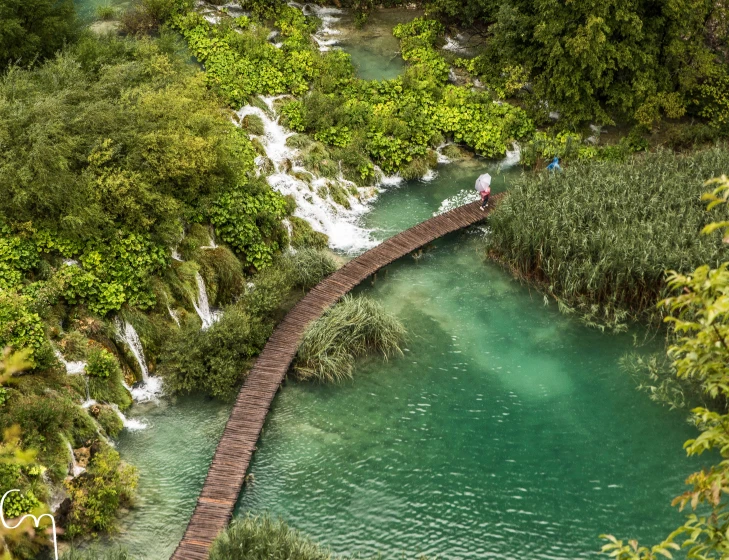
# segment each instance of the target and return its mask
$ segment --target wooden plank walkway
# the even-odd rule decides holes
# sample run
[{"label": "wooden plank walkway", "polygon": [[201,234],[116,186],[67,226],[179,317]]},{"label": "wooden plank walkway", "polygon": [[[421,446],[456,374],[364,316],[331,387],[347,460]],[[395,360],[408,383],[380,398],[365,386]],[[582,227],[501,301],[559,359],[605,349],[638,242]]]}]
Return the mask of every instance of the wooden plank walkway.
[{"label": "wooden plank walkway", "polygon": [[445,235],[483,220],[500,197],[493,196],[489,209],[485,212],[480,211],[478,202],[468,204],[432,218],[396,235],[351,261],[321,282],[294,306],[274,331],[249,374],[240,391],[215,453],[195,509],[182,539],[172,556],[172,560],[207,560],[209,547],[217,535],[227,527],[243,485],[248,467],[270,406],[294,358],[301,338],[307,326],[358,284],[388,264]]}]

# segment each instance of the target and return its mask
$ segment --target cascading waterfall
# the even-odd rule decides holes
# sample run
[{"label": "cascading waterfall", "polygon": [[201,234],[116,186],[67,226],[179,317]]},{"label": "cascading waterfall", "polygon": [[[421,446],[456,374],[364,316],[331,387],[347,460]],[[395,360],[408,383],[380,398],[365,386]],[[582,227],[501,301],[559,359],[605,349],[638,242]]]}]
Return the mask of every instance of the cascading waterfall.
[{"label": "cascading waterfall", "polygon": [[211,310],[209,303],[204,280],[200,274],[196,272],[196,281],[198,289],[197,302],[193,301],[193,305],[202,322],[202,327],[204,331],[215,323],[220,317],[220,313],[215,311]]},{"label": "cascading waterfall", "polygon": [[68,375],[72,375],[83,374],[85,371],[86,363],[82,361],[67,361],[61,353],[61,352],[56,349],[54,351],[57,358],[64,366]]},{"label": "cascading waterfall", "polygon": [[342,33],[332,26],[340,20],[339,16],[344,12],[337,8],[320,6],[313,4],[302,5],[290,1],[290,5],[300,8],[305,15],[314,15],[320,19],[321,25],[317,31],[312,36],[322,53],[328,51],[339,42],[338,36]]},{"label": "cascading waterfall", "polygon": [[116,404],[112,404],[110,405],[122,422],[124,427],[125,428],[131,431],[136,431],[146,429],[148,425],[144,422],[138,419],[128,418],[124,415]]},{"label": "cascading waterfall", "polygon": [[130,388],[125,385],[130,391],[134,400],[140,402],[152,400],[161,392],[161,381],[158,377],[150,376],[144,355],[143,347],[136,331],[131,323],[117,318],[116,321],[117,332],[121,340],[126,344],[136,360],[142,373],[143,380],[141,386]]},{"label": "cascading waterfall", "polygon": [[172,310],[168,303],[167,308],[168,312],[170,316],[179,328],[181,326],[179,318],[176,311]]},{"label": "cascading waterfall", "polygon": [[85,469],[77,464],[73,448],[70,442],[66,439],[66,443],[70,456],[70,467],[69,473],[73,478],[77,477],[85,471]]},{"label": "cascading waterfall", "polygon": [[[240,120],[249,115],[258,116],[264,123],[264,135],[255,137],[261,142],[274,168],[274,172],[266,178],[273,189],[285,195],[290,195],[296,200],[297,208],[295,215],[306,220],[317,231],[328,234],[331,247],[347,252],[360,252],[376,245],[370,231],[357,225],[358,220],[369,208],[360,199],[374,199],[378,193],[378,189],[374,188],[362,189],[341,177],[335,180],[319,177],[296,163],[300,155],[299,150],[286,146],[286,140],[294,134],[279,124],[277,118],[272,118],[259,107],[245,106],[238,113]],[[340,186],[347,192],[356,190],[358,196],[348,195],[349,209],[333,201],[327,192],[330,183]],[[275,98],[261,98],[272,109]],[[382,185],[398,183],[398,179],[391,178],[388,182],[383,181]],[[257,158],[257,164],[263,164],[263,158]]]}]

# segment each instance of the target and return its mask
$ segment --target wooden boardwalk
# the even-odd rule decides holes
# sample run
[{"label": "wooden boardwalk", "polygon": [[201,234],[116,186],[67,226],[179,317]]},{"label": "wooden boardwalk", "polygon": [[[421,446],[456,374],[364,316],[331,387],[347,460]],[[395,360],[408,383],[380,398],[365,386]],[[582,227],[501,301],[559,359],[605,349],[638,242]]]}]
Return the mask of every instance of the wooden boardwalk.
[{"label": "wooden boardwalk", "polygon": [[353,288],[383,267],[444,235],[474,224],[485,218],[499,197],[495,196],[487,212],[480,211],[478,202],[468,204],[432,218],[396,235],[351,261],[321,282],[296,304],[274,331],[242,386],[218,445],[195,509],[182,539],[172,556],[172,560],[207,560],[209,547],[217,535],[227,527],[242,488],[248,467],[270,406],[294,358],[301,338],[307,326]]}]

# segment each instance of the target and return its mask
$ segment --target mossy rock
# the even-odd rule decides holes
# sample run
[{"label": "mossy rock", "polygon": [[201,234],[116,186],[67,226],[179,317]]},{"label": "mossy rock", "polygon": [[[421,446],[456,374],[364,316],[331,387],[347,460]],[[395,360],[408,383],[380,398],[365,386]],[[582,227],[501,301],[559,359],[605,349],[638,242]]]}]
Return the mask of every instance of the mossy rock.
[{"label": "mossy rock", "polygon": [[107,378],[97,377],[89,377],[88,382],[89,392],[89,396],[93,399],[101,403],[113,403],[118,405],[122,411],[130,407],[132,403],[132,398],[130,394],[123,384],[123,374],[120,367]]},{"label": "mossy rock", "polygon": [[257,162],[258,168],[261,174],[267,176],[272,174],[276,171],[275,166],[271,159],[263,155]]},{"label": "mossy rock", "polygon": [[351,209],[351,202],[349,198],[349,194],[347,190],[343,187],[335,183],[329,184],[329,190],[330,198],[336,203],[342,206],[347,209]]},{"label": "mossy rock", "polygon": [[94,405],[90,411],[100,425],[108,436],[113,438],[117,437],[123,428],[123,421],[112,407],[108,405]]},{"label": "mossy rock", "polygon": [[415,158],[400,170],[401,177],[406,180],[412,180],[421,179],[431,168],[427,158],[423,157]]},{"label": "mossy rock", "polygon": [[328,247],[329,238],[326,234],[315,231],[307,221],[299,217],[291,216],[289,220],[291,227],[291,246],[296,249],[311,248],[316,248],[323,249]]},{"label": "mossy rock", "polygon": [[294,134],[286,139],[286,146],[297,149],[303,149],[311,145],[314,142],[311,138],[304,134]]},{"label": "mossy rock", "polygon": [[261,136],[265,134],[265,130],[264,123],[261,117],[252,113],[251,115],[247,115],[242,119],[241,124],[242,128],[250,134],[257,136]]},{"label": "mossy rock", "polygon": [[256,153],[260,156],[265,156],[266,154],[266,150],[262,143],[257,138],[253,138],[252,140],[251,138],[251,143]]},{"label": "mossy rock", "polygon": [[456,144],[447,144],[442,150],[442,154],[449,159],[455,161],[461,160],[467,158],[467,153],[463,150]]}]

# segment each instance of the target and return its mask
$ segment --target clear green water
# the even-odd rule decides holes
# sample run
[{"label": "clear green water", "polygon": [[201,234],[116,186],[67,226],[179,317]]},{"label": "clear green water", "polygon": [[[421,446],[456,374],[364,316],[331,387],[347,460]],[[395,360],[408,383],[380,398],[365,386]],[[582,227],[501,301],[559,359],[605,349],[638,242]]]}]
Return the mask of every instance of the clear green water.
[{"label": "clear green water", "polygon": [[[681,415],[652,405],[617,367],[618,358],[631,347],[631,337],[600,335],[543,306],[541,297],[511,280],[503,271],[484,261],[477,232],[441,239],[418,263],[406,257],[362,289],[400,315],[411,335],[405,357],[386,363],[374,360],[359,365],[355,382],[337,388],[289,383],[276,399],[251,469],[256,479],[242,494],[238,511],[272,512],[340,553],[384,553],[389,559],[402,552],[424,552],[444,558],[578,558],[592,555],[600,546],[598,535],[604,530],[648,540],[660,538],[681,517],[668,506],[685,476],[695,465],[682,458],[681,443],[694,434]],[[133,414],[149,422],[147,430],[123,433],[116,446],[124,458],[140,468],[139,504],[124,518],[120,533],[112,542],[127,547],[135,558],[167,559],[183,534],[230,407],[199,398],[163,400],[158,406],[136,406]],[[383,239],[431,216],[445,199],[472,189],[474,178],[487,169],[494,177],[494,193],[503,190],[511,172],[502,173],[496,164],[474,161],[442,167],[432,183],[411,182],[383,193],[362,222]],[[415,14],[407,11],[348,36],[344,46],[366,79],[392,78],[403,70],[387,29]],[[86,14],[105,0],[83,0]]]},{"label": "clear green water", "polygon": [[[272,512],[341,554],[386,555],[425,553],[444,558],[577,558],[592,556],[600,547],[599,533],[608,532],[649,541],[665,536],[681,517],[669,504],[694,465],[683,457],[681,443],[694,434],[680,413],[672,413],[650,402],[618,367],[618,359],[632,348],[632,336],[603,335],[563,316],[490,262],[485,264],[478,232],[457,234],[440,241],[417,263],[407,257],[389,268],[373,285],[361,289],[394,311],[408,327],[410,336],[405,357],[385,363],[375,360],[359,365],[354,383],[334,387],[291,383],[277,397],[251,468],[256,480],[242,494],[238,512]],[[472,182],[464,170],[447,170],[432,186],[409,185],[382,197],[366,221],[386,229],[409,220],[411,210],[420,219],[439,206],[438,197],[418,188],[451,193]],[[463,184],[451,180],[461,173]]]},{"label": "clear green water", "polygon": [[104,545],[120,545],[129,550],[134,558],[156,560],[168,559],[183,534],[203,484],[208,466],[229,414],[230,406],[198,397],[163,399],[157,404],[135,405],[131,415],[143,419],[148,425],[145,430],[131,432],[124,429],[117,443],[117,448],[123,458],[136,466],[140,472],[139,498],[135,507],[122,521],[119,534]]},{"label": "clear green water", "polygon": [[395,25],[409,21],[423,13],[417,10],[391,9],[389,10],[374,10],[363,28],[357,28],[350,14],[345,13],[336,27],[342,32],[342,39],[339,47],[350,54],[356,69],[358,77],[367,80],[382,80],[393,79],[402,74],[405,68],[405,63],[400,54],[399,42],[391,33]]}]

